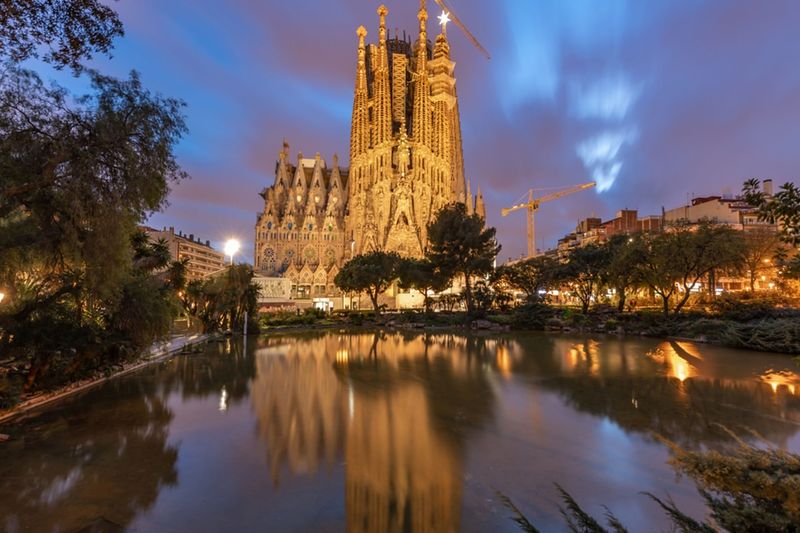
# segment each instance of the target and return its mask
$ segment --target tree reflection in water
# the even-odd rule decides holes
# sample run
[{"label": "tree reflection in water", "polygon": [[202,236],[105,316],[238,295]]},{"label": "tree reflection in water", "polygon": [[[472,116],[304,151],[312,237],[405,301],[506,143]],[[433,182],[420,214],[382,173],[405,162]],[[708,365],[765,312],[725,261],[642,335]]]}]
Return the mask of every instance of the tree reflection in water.
[{"label": "tree reflection in water", "polygon": [[178,453],[176,447],[168,443],[168,426],[173,416],[150,382],[115,382],[112,402],[96,401],[88,411],[78,405],[43,415],[24,425],[24,432],[15,425],[5,429],[13,434],[20,432],[20,437],[3,447],[0,463],[0,527],[7,531],[72,531],[91,525],[109,530],[125,528],[138,514],[153,506],[162,487],[177,485],[175,464]]},{"label": "tree reflection in water", "polygon": [[[754,431],[775,445],[783,447],[800,427],[800,399],[795,394],[795,385],[800,382],[800,375],[787,371],[774,371],[762,361],[750,364],[742,358],[705,358],[701,352],[712,352],[719,349],[704,346],[701,351],[695,344],[672,341],[643,343],[642,349],[626,341],[588,339],[577,343],[569,339],[554,337],[553,356],[556,360],[562,354],[558,371],[548,371],[530,367],[543,364],[541,359],[514,367],[514,373],[538,375],[537,386],[556,391],[576,410],[612,420],[627,431],[661,435],[686,448],[696,449],[704,445],[734,444],[730,434],[720,430],[720,424],[741,435]],[[526,351],[526,345],[513,344],[512,351]],[[776,356],[774,362],[785,365],[789,360]]]}]

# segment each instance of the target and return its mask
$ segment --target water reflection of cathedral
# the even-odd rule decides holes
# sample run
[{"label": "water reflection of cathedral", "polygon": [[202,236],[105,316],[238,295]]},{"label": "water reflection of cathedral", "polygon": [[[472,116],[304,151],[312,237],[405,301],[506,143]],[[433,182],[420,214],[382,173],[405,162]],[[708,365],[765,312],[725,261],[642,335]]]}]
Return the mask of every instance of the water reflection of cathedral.
[{"label": "water reflection of cathedral", "polygon": [[344,463],[346,520],[350,531],[444,531],[460,529],[465,449],[470,432],[481,430],[494,416],[497,387],[512,379],[515,386],[531,387],[555,393],[574,409],[611,420],[627,432],[651,435],[655,432],[688,447],[728,445],[731,437],[715,426],[720,423],[740,433],[750,427],[775,445],[784,445],[800,426],[800,401],[792,390],[800,380],[796,374],[768,374],[758,366],[733,364],[732,356],[710,357],[714,349],[676,342],[596,340],[540,335],[480,338],[446,334],[326,333],[261,339],[255,357],[255,377],[251,385],[251,396],[274,484],[280,485],[282,475],[314,475]]},{"label": "water reflection of cathedral", "polygon": [[[314,474],[324,465],[332,465],[342,456],[345,462],[345,499],[348,531],[458,531],[461,508],[462,451],[457,439],[435,419],[445,417],[448,409],[431,406],[430,389],[436,382],[425,377],[431,366],[446,364],[445,378],[469,382],[485,375],[478,361],[459,357],[446,357],[447,346],[454,343],[464,350],[467,339],[443,335],[436,344],[424,336],[405,337],[398,335],[384,337],[363,334],[318,336],[285,342],[274,339],[258,351],[256,359],[256,376],[252,388],[253,404],[258,416],[260,433],[267,445],[268,460],[273,482],[279,485],[281,468],[287,465],[293,475]],[[435,374],[443,375],[440,367]]]}]

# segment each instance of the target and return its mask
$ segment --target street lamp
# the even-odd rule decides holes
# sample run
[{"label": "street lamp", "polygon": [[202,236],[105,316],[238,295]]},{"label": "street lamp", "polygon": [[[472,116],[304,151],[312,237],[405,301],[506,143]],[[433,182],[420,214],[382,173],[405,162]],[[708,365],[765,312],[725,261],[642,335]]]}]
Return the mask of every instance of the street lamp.
[{"label": "street lamp", "polygon": [[4,292],[0,292],[0,303],[2,303],[3,299],[4,301],[5,296]]},{"label": "street lamp", "polygon": [[240,242],[236,239],[230,239],[225,242],[224,249],[224,253],[226,256],[230,256],[231,262],[231,266],[233,265],[234,257],[241,247]]}]

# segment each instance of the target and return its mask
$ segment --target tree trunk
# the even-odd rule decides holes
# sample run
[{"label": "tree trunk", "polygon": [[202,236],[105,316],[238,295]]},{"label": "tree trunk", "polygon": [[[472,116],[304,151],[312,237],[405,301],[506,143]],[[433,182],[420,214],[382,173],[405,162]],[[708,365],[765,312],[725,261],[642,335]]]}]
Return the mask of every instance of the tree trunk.
[{"label": "tree trunk", "polygon": [[661,296],[663,304],[663,310],[665,317],[669,316],[669,302],[670,296],[667,296],[663,294],[659,296]]},{"label": "tree trunk", "polygon": [[709,295],[713,300],[716,296],[716,272],[713,268],[708,275]]},{"label": "tree trunk", "polygon": [[755,292],[755,285],[756,275],[754,270],[752,270],[751,269],[749,278],[750,292],[753,293]]},{"label": "tree trunk", "polygon": [[50,357],[48,353],[48,356],[44,357],[36,355],[31,362],[31,365],[25,379],[25,382],[22,390],[27,393],[33,390],[39,379],[45,372],[49,364]]},{"label": "tree trunk", "polygon": [[674,314],[678,314],[678,313],[687,302],[691,295],[691,289],[697,284],[697,279],[689,286],[684,285],[684,294],[676,306],[674,310]]},{"label": "tree trunk", "polygon": [[472,296],[471,291],[471,282],[469,274],[465,273],[465,298],[467,310],[468,313],[471,314],[473,310]]},{"label": "tree trunk", "polygon": [[589,306],[590,306],[593,293],[594,292],[593,287],[593,283],[589,283],[587,289],[584,293],[584,295],[580,298],[582,306],[582,311],[584,315],[588,313]]},{"label": "tree trunk", "polygon": [[374,311],[376,318],[380,316],[380,311],[378,303],[379,292],[375,289],[374,294],[372,291],[368,291],[368,293],[373,305]]},{"label": "tree trunk", "polygon": [[620,313],[624,312],[624,309],[626,301],[626,296],[624,288],[623,289],[617,288],[618,298],[618,302],[617,309]]}]

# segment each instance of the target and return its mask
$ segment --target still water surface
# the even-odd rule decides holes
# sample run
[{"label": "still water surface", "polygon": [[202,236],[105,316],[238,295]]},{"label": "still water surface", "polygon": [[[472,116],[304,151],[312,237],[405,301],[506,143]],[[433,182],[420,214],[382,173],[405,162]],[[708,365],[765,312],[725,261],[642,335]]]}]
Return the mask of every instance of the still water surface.
[{"label": "still water surface", "polygon": [[518,334],[481,337],[447,334],[322,332],[209,343],[202,353],[184,355],[104,385],[33,416],[0,427],[12,440],[0,445],[0,530],[21,531],[133,530],[138,531],[518,531],[495,493],[504,492],[542,531],[563,530],[554,482],[566,488],[586,509],[601,517],[606,504],[633,531],[658,531],[668,527],[661,512],[640,491],[671,498],[683,509],[701,519],[704,511],[691,480],[678,479],[668,463],[668,450],[652,436],[655,432],[690,448],[730,446],[730,439],[715,423],[737,430],[750,427],[774,445],[800,452],[800,377],[792,358],[678,342]]}]

